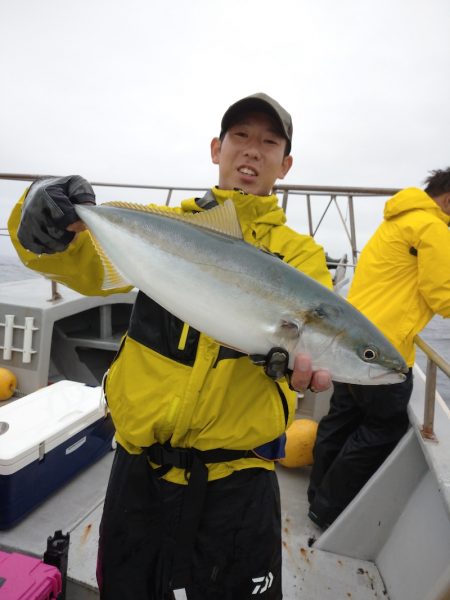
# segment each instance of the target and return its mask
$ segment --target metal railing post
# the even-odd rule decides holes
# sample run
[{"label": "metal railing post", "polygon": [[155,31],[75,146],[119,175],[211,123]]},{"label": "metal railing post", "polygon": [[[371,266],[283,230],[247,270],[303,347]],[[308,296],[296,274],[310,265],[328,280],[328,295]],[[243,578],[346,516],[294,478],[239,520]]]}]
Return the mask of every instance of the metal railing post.
[{"label": "metal railing post", "polygon": [[286,213],[288,200],[289,193],[287,189],[283,192],[282,201],[282,207],[284,212]]},{"label": "metal railing post", "polygon": [[423,425],[421,429],[422,438],[423,437],[431,440],[438,441],[434,433],[435,398],[436,392],[436,382],[437,368],[435,363],[428,356],[427,361],[426,374],[425,391],[424,412]]},{"label": "metal railing post", "polygon": [[417,334],[414,339],[415,344],[423,351],[427,358],[424,407],[424,421],[421,430],[421,434],[423,438],[428,440],[437,441],[437,438],[434,432],[434,421],[436,393],[436,383],[437,367],[450,378],[450,364],[431,347]]},{"label": "metal railing post", "polygon": [[357,248],[356,235],[355,220],[354,213],[353,196],[349,194],[348,199],[349,214],[350,226],[351,242],[352,252],[352,260],[353,264],[357,264]]},{"label": "metal railing post", "polygon": [[312,237],[314,234],[314,230],[312,218],[311,198],[310,194],[306,194],[308,222],[309,232]]}]

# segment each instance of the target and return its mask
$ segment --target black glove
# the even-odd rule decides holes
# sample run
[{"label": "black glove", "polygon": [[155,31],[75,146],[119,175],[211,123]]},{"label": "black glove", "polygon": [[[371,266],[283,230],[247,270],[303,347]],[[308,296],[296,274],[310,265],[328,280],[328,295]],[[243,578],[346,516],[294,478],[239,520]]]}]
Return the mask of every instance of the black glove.
[{"label": "black glove", "polygon": [[95,194],[90,184],[82,177],[75,175],[70,176],[37,180],[31,186],[24,201],[21,219],[18,231],[18,239],[25,248],[37,254],[51,254],[65,250],[76,234],[66,230],[67,226],[79,220],[73,205],[78,204],[95,204]]}]

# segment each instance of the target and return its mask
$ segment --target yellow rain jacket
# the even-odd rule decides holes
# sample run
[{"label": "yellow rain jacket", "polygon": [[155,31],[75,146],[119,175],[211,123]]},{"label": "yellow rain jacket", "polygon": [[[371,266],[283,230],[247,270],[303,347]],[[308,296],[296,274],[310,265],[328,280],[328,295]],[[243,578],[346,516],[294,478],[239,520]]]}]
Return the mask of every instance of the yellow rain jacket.
[{"label": "yellow rain jacket", "polygon": [[413,341],[416,334],[421,331],[436,313],[448,318],[450,314],[450,234],[449,227],[450,217],[443,212],[432,198],[422,190],[415,188],[406,188],[387,201],[384,211],[384,220],[362,251],[347,299],[377,326],[401,353],[410,367],[414,364],[415,352]]},{"label": "yellow rain jacket", "polygon": [[[115,359],[109,370],[106,385],[107,400],[116,429],[117,440],[129,453],[139,453],[143,447],[169,440],[173,447],[194,447],[200,450],[219,448],[249,450],[274,440],[282,434],[293,419],[296,395],[284,380],[275,382],[266,376],[262,368],[254,365],[248,356],[221,346],[215,340],[187,326],[140,291],[136,301],[127,334]],[[328,287],[332,285],[323,250],[310,236],[298,234],[285,225],[286,219],[276,196],[261,197],[214,188],[210,198],[221,204],[228,198],[233,199],[245,240],[249,243],[262,246],[282,256],[284,260]],[[88,232],[80,233],[64,252],[52,255],[36,255],[24,249],[16,237],[24,196],[13,211],[8,224],[13,243],[23,263],[30,268],[50,275],[54,279],[88,296],[127,291],[123,288],[106,292],[101,290],[103,271]],[[256,457],[209,465],[209,480],[218,479],[240,469],[253,467],[274,468],[274,463]],[[184,212],[199,211],[198,198],[183,201],[180,208],[166,209]],[[177,483],[186,483],[183,470],[172,468],[164,478]]]}]

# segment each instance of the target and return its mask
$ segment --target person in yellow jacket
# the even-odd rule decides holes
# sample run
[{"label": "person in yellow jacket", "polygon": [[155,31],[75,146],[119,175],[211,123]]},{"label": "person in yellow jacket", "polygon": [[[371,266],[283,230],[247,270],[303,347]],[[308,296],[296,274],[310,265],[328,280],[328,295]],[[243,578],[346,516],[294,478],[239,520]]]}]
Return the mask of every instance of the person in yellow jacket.
[{"label": "person in yellow jacket", "polygon": [[[332,385],[327,370],[312,372],[309,355],[298,355],[289,381],[277,362],[284,358],[274,351],[263,362],[225,347],[178,319],[139,291],[126,335],[106,377],[106,395],[116,429],[118,445],[107,491],[100,532],[97,574],[101,598],[109,600],[132,598],[142,600],[173,598],[172,589],[185,588],[188,599],[246,599],[262,593],[267,600],[282,599],[280,502],[273,461],[282,455],[284,434],[294,415],[296,391],[309,385],[320,391]],[[219,168],[219,183],[202,198],[189,199],[173,210],[187,212],[206,210],[232,198],[246,242],[266,248],[328,287],[332,287],[323,249],[309,237],[290,230],[272,188],[276,180],[284,177],[291,167],[292,120],[289,114],[273,99],[262,93],[244,98],[228,108],[222,119],[220,136],[212,139],[211,158]],[[9,221],[10,234],[22,262],[83,294],[101,294],[102,270],[90,237],[75,214],[73,203],[95,203],[94,191],[82,177],[72,176],[34,182],[14,209]]]},{"label": "person in yellow jacket", "polygon": [[384,220],[362,251],[347,299],[375,324],[402,354],[410,368],[406,381],[392,386],[363,386],[335,383],[329,414],[321,420],[314,449],[314,460],[308,493],[310,505],[309,517],[322,528],[327,528],[349,503],[393,449],[408,428],[407,406],[412,390],[412,367],[415,359],[414,338],[435,314],[450,318],[450,168],[431,172],[425,183],[425,189],[409,188],[402,190],[387,201],[384,211]]}]

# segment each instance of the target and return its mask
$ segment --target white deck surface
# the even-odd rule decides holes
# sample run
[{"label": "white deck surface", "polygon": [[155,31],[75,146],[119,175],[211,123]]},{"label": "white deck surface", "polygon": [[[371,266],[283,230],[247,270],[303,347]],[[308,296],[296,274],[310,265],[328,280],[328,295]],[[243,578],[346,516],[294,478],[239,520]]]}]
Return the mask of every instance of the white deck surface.
[{"label": "white deck surface", "polygon": [[377,569],[373,563],[349,558],[315,549],[311,542],[319,537],[321,532],[307,517],[308,507],[306,492],[309,479],[309,468],[287,469],[280,466],[277,471],[280,484],[282,505],[283,547],[283,591],[285,600],[362,600],[389,599]]},{"label": "white deck surface", "polygon": [[[314,549],[308,545],[320,535],[320,531],[307,517],[306,489],[309,476],[309,469],[286,469],[280,466],[278,471],[282,496],[282,504],[284,580],[284,598],[288,600],[363,600],[388,599],[377,569],[372,563],[348,558]],[[41,557],[45,551],[47,538],[60,529],[64,534],[70,532],[70,540],[67,600],[89,600],[97,598],[95,574],[97,537],[103,499],[113,455],[112,452],[72,481],[15,527],[7,531],[0,531],[0,549],[26,552]]]}]

